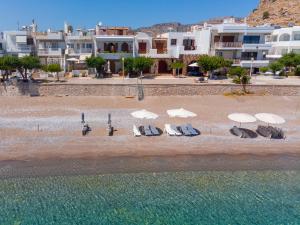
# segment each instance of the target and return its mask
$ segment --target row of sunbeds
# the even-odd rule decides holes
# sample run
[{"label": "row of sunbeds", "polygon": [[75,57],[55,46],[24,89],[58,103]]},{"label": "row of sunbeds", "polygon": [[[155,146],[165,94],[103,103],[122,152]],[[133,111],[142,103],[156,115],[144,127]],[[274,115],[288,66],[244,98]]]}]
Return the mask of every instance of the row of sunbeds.
[{"label": "row of sunbeds", "polygon": [[239,128],[235,126],[230,130],[231,134],[232,134],[238,137],[243,138],[252,138],[257,137],[257,133],[258,134],[263,137],[273,139],[285,139],[286,137],[282,129],[270,126],[258,126],[256,132],[251,131],[251,130]]},{"label": "row of sunbeds", "polygon": [[[193,127],[191,124],[189,124],[178,126],[169,124],[165,124],[164,131],[167,135],[172,136],[185,136],[189,137],[196,136],[200,135],[200,132],[194,128]],[[151,125],[141,126],[137,127],[135,124],[133,127],[133,134],[135,137],[146,136],[150,137],[153,136],[160,136],[163,132],[159,129]]]}]

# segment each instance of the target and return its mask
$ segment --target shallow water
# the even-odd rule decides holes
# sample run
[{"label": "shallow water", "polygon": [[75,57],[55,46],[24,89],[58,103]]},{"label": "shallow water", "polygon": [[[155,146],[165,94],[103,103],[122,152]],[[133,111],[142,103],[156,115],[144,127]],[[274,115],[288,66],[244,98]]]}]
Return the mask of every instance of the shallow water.
[{"label": "shallow water", "polygon": [[124,174],[84,176],[66,176],[31,178],[13,178],[0,180],[0,224],[22,225],[45,224],[145,224],[232,224],[254,224],[259,225],[300,224],[300,171],[263,171],[257,172],[250,171],[246,172],[186,172],[154,173]]}]

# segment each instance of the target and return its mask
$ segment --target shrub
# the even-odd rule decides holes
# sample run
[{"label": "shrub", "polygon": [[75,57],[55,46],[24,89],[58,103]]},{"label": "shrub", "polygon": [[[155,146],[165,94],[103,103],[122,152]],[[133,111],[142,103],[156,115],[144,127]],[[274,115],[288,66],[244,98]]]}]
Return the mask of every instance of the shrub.
[{"label": "shrub", "polygon": [[263,14],[263,20],[265,20],[269,18],[270,17],[270,13],[267,11],[266,10]]},{"label": "shrub", "polygon": [[260,69],[261,74],[262,73],[266,73],[269,69],[268,67],[263,67],[261,68]]},{"label": "shrub", "polygon": [[296,68],[294,72],[295,76],[300,76],[300,67],[299,66],[297,67]]}]

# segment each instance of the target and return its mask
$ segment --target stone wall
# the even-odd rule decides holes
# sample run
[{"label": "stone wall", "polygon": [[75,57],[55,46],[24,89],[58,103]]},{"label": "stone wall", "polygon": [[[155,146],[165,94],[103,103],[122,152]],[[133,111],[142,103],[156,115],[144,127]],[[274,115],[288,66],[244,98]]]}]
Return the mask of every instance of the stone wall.
[{"label": "stone wall", "polygon": [[[0,86],[0,96],[137,96],[137,85],[111,84],[49,84],[27,83],[21,83],[17,85]],[[241,86],[232,84],[144,84],[143,88],[145,96],[183,96],[206,95],[223,95],[223,94],[241,90]],[[282,85],[278,86],[266,85],[257,85],[253,86],[248,86],[248,90],[258,95],[290,96],[300,96],[300,86]]]}]

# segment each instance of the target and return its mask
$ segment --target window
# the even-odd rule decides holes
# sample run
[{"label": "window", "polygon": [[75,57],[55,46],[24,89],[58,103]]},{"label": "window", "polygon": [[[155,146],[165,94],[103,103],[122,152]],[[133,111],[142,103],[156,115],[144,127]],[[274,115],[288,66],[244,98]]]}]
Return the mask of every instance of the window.
[{"label": "window", "polygon": [[278,36],[277,35],[273,35],[271,39],[273,43],[274,42],[277,42],[278,38]]},{"label": "window", "polygon": [[74,44],[69,44],[69,48],[74,49]]},{"label": "window", "polygon": [[92,44],[91,43],[87,43],[86,46],[87,47],[85,48],[92,49]]},{"label": "window", "polygon": [[81,48],[84,49],[86,45],[85,44],[84,42],[82,45],[81,43]]},{"label": "window", "polygon": [[81,44],[77,43],[77,49],[80,49],[80,45]]},{"label": "window", "polygon": [[286,33],[284,34],[283,34],[280,36],[279,41],[290,41],[290,35]]},{"label": "window", "polygon": [[171,46],[176,46],[177,44],[177,39],[171,39]]},{"label": "window", "polygon": [[0,43],[0,50],[4,49],[3,48],[2,43]]},{"label": "window", "polygon": [[244,60],[251,60],[253,58],[255,61],[257,58],[257,52],[242,52],[242,56],[241,59]]},{"label": "window", "polygon": [[299,41],[300,39],[300,33],[295,33],[294,35],[294,39],[295,41]]},{"label": "window", "polygon": [[260,40],[260,36],[244,36],[244,38],[243,43],[246,44],[259,44]]}]

